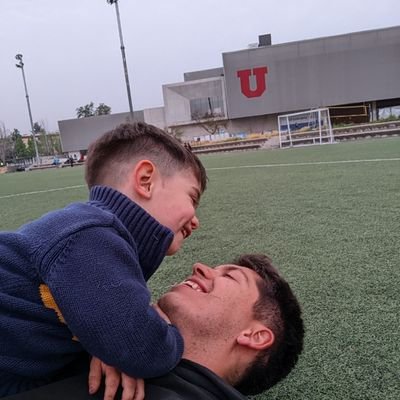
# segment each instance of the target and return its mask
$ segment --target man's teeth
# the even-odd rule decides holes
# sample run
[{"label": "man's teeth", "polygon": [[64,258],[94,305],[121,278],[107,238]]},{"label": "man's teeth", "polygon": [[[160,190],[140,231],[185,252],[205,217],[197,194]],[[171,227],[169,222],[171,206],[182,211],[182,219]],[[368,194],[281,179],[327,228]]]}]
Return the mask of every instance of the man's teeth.
[{"label": "man's teeth", "polygon": [[195,290],[199,292],[202,292],[202,290],[198,284],[194,282],[190,281],[185,281],[185,284]]}]

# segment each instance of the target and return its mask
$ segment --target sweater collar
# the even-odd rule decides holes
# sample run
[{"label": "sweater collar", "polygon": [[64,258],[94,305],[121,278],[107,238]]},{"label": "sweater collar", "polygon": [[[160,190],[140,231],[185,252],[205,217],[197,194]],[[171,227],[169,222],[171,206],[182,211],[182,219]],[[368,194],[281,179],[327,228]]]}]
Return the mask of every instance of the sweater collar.
[{"label": "sweater collar", "polygon": [[102,186],[93,186],[90,191],[89,202],[90,204],[109,211],[118,218],[130,233],[137,247],[141,267],[146,280],[154,273],[161,263],[173,239],[173,231],[162,225],[141,207],[122,193],[110,187]]}]

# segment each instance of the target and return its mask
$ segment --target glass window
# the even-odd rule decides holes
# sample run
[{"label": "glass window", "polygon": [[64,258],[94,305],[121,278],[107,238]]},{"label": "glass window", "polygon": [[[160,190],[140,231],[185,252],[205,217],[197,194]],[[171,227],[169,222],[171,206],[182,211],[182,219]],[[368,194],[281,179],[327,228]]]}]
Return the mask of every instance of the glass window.
[{"label": "glass window", "polygon": [[206,98],[202,98],[194,99],[190,100],[190,104],[191,118],[193,120],[204,119],[214,117],[220,117],[224,116],[222,97],[208,97]]},{"label": "glass window", "polygon": [[399,106],[395,106],[391,107],[380,108],[378,112],[379,114],[379,119],[394,118],[392,119],[399,118],[400,118],[400,104]]}]

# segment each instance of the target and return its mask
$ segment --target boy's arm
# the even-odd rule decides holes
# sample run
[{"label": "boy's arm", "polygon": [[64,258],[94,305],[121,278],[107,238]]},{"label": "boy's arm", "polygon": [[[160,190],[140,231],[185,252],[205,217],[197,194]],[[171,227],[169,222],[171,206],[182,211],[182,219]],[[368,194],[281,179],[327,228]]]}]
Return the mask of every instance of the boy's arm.
[{"label": "boy's arm", "polygon": [[137,255],[132,247],[114,231],[107,227],[101,228],[96,227],[83,230],[73,235],[54,253],[47,253],[42,261],[42,275],[72,334],[76,336],[86,350],[103,361],[134,377],[145,378],[162,375],[172,369],[179,361],[183,352],[183,339],[176,328],[165,322],[150,305],[150,296],[137,259]]},{"label": "boy's arm", "polygon": [[157,312],[160,317],[169,324],[171,324],[171,322],[167,314],[164,313],[159,306],[158,303],[153,303],[152,306]]}]

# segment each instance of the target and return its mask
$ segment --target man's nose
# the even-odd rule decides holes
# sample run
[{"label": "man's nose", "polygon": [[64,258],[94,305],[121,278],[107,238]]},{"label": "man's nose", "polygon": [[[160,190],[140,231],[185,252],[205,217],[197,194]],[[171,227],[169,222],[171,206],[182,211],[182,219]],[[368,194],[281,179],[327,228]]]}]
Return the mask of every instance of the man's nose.
[{"label": "man's nose", "polygon": [[204,264],[200,263],[197,263],[193,265],[193,275],[199,275],[203,278],[208,279],[212,279],[213,277],[213,269],[210,267]]}]

